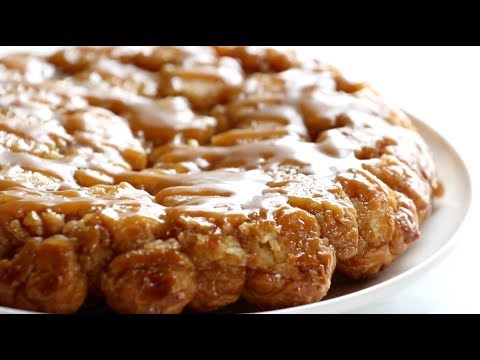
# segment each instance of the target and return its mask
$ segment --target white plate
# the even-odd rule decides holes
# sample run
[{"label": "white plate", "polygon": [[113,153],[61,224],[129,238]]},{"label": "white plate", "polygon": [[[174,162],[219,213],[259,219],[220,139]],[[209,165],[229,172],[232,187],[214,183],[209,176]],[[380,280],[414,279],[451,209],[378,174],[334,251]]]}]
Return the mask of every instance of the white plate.
[{"label": "white plate", "polygon": [[[435,202],[434,211],[431,217],[421,228],[422,235],[420,239],[409,247],[406,253],[399,257],[394,264],[379,274],[376,278],[366,282],[337,283],[331,289],[327,299],[317,303],[268,312],[270,314],[297,314],[346,313],[360,307],[364,306],[380,297],[387,297],[401,287],[421,277],[424,273],[440,263],[451,251],[456,242],[455,235],[460,227],[470,207],[471,195],[471,186],[469,174],[461,158],[450,144],[435,131],[419,120],[415,120],[415,124],[433,152],[438,171],[445,188],[445,195]],[[0,307],[0,314],[17,314],[29,312],[8,308]]]}]

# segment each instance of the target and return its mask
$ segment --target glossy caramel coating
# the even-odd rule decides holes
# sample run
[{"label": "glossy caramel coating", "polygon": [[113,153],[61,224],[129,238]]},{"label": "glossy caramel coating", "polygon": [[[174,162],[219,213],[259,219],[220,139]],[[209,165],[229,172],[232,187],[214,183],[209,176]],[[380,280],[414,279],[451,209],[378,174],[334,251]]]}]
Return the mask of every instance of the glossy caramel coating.
[{"label": "glossy caramel coating", "polygon": [[45,58],[27,54],[12,55],[0,60],[0,304],[43,312],[72,313],[79,310],[87,298],[103,298],[114,311],[125,313],[178,313],[187,308],[197,312],[215,311],[242,298],[261,309],[275,309],[319,301],[327,294],[335,269],[356,280],[372,276],[391,264],[420,235],[419,226],[431,214],[433,198],[442,192],[429,149],[415,130],[407,114],[386,104],[367,84],[350,82],[331,66],[274,49],[235,47],[90,47],[65,49]]}]

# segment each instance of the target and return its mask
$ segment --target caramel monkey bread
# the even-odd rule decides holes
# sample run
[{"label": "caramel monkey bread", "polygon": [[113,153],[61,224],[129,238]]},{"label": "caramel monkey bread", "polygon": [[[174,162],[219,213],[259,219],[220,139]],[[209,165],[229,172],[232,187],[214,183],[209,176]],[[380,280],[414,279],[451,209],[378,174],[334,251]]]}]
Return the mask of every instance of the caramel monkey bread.
[{"label": "caramel monkey bread", "polygon": [[277,309],[320,301],[328,292],[334,270],[359,281],[372,276],[391,264],[419,235],[419,225],[430,216],[433,198],[442,194],[431,153],[405,113],[384,103],[367,84],[350,82],[331,66],[275,49],[240,47],[102,47],[68,48],[46,57],[20,53],[0,59],[0,305],[39,312],[74,313],[91,301],[105,302],[113,311],[123,313],[179,313],[185,310],[203,312],[218,310],[241,299],[261,309]]}]

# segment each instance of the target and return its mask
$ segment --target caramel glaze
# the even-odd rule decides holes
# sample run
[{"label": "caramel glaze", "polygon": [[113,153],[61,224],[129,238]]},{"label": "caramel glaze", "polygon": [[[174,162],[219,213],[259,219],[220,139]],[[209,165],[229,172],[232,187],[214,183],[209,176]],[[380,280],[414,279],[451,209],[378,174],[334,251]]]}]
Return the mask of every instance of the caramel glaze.
[{"label": "caramel glaze", "polygon": [[26,54],[13,55],[0,60],[0,304],[47,312],[76,312],[88,297],[103,296],[114,311],[129,313],[179,313],[186,307],[199,311],[211,311],[235,302],[241,297],[263,309],[278,308],[319,301],[327,292],[335,269],[353,278],[368,278],[387,266],[419,236],[419,226],[431,213],[433,197],[442,193],[429,150],[405,113],[384,103],[368,85],[350,82],[331,66],[271,49],[236,47],[106,47],[66,49],[44,59]]}]

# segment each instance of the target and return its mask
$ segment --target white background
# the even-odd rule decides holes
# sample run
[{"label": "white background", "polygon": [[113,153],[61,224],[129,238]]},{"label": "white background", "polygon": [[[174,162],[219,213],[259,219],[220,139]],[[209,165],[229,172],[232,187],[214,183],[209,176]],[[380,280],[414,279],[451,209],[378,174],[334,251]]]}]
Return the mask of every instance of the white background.
[{"label": "white background", "polygon": [[[335,65],[352,77],[368,81],[384,94],[388,100],[407,110],[431,125],[441,134],[450,141],[464,159],[471,174],[473,187],[473,200],[470,213],[464,224],[460,234],[462,238],[458,246],[443,263],[393,296],[377,301],[357,311],[363,313],[480,313],[480,199],[476,186],[480,180],[479,151],[480,139],[479,127],[480,119],[480,48],[470,47],[297,47],[304,51],[314,53]],[[39,47],[0,47],[0,52],[25,49],[46,50]]]}]

